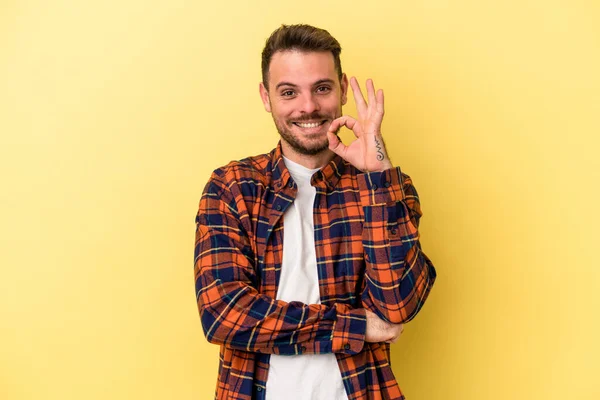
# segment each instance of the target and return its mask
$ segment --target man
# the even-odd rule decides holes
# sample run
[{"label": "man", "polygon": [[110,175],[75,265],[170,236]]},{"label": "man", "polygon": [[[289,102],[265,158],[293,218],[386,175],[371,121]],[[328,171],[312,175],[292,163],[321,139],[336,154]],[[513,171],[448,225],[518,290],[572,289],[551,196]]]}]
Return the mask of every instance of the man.
[{"label": "man", "polygon": [[[405,323],[414,318],[423,305],[436,278],[435,269],[420,247],[418,229],[421,213],[417,193],[409,178],[390,162],[380,130],[384,111],[383,90],[376,91],[372,80],[366,82],[367,100],[353,77],[350,81],[359,117],[342,116],[342,107],[347,101],[348,79],[341,69],[339,43],[326,31],[306,25],[283,26],[270,35],[262,54],[262,83],[258,86],[265,109],[271,113],[281,138],[276,148],[269,153],[233,162],[214,171],[204,190],[196,219],[195,272],[197,303],[207,341],[221,345],[216,399],[330,399],[404,399],[390,367],[390,346],[399,336]],[[357,138],[346,147],[336,135],[342,125],[352,130]]]}]

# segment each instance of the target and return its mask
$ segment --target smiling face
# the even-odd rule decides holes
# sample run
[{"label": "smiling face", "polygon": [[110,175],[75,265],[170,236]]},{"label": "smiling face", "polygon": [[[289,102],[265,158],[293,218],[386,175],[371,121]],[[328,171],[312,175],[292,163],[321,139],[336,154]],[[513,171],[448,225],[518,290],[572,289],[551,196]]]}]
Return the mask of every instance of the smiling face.
[{"label": "smiling face", "polygon": [[271,113],[276,126],[281,136],[284,153],[288,158],[290,152],[311,156],[320,154],[328,150],[328,141],[326,133],[331,122],[342,115],[342,107],[345,103],[348,84],[345,74],[339,79],[335,67],[332,52],[308,52],[287,50],[276,52],[272,57],[269,68],[268,90],[260,83],[260,95],[266,110]]}]

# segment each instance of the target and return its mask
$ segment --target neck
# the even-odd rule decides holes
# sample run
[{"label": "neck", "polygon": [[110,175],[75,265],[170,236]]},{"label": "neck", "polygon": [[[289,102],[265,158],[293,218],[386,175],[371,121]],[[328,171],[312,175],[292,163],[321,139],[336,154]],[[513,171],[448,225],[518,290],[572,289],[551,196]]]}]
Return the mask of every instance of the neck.
[{"label": "neck", "polygon": [[307,168],[312,169],[319,169],[323,167],[329,163],[335,155],[330,149],[326,149],[317,154],[313,155],[307,155],[299,153],[292,148],[283,140],[281,141],[282,147],[282,152],[284,156],[290,160]]}]

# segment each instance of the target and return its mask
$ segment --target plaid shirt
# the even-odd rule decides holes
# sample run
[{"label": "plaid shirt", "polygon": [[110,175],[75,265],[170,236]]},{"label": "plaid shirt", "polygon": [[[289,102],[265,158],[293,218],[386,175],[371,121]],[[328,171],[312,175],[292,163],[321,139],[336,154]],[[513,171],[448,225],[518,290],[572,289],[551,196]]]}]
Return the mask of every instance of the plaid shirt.
[{"label": "plaid shirt", "polygon": [[413,319],[423,305],[436,278],[436,272],[431,262],[421,250],[418,227],[421,214],[418,196],[409,176],[402,173],[399,167],[381,172],[363,173],[338,156],[312,176],[311,184],[316,187],[314,214],[314,230],[321,305],[275,300],[281,270],[284,233],[283,214],[295,198],[297,188],[284,164],[280,144],[270,153],[235,161],[214,171],[202,194],[196,219],[194,272],[197,303],[204,332],[209,342],[220,345],[220,361],[216,394],[216,399],[264,399],[270,354],[291,355],[335,352],[348,399],[404,399],[391,369],[389,344],[365,342],[366,318],[364,308],[368,308],[384,320],[394,323],[404,323]]}]

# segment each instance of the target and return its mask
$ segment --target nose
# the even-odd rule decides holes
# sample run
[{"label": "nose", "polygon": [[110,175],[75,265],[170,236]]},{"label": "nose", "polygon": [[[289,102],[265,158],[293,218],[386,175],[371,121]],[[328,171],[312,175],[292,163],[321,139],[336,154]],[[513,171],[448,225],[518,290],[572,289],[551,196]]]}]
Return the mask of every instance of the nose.
[{"label": "nose", "polygon": [[315,96],[311,93],[302,97],[301,111],[308,114],[315,112],[320,110],[320,106],[317,99],[316,100]]}]

